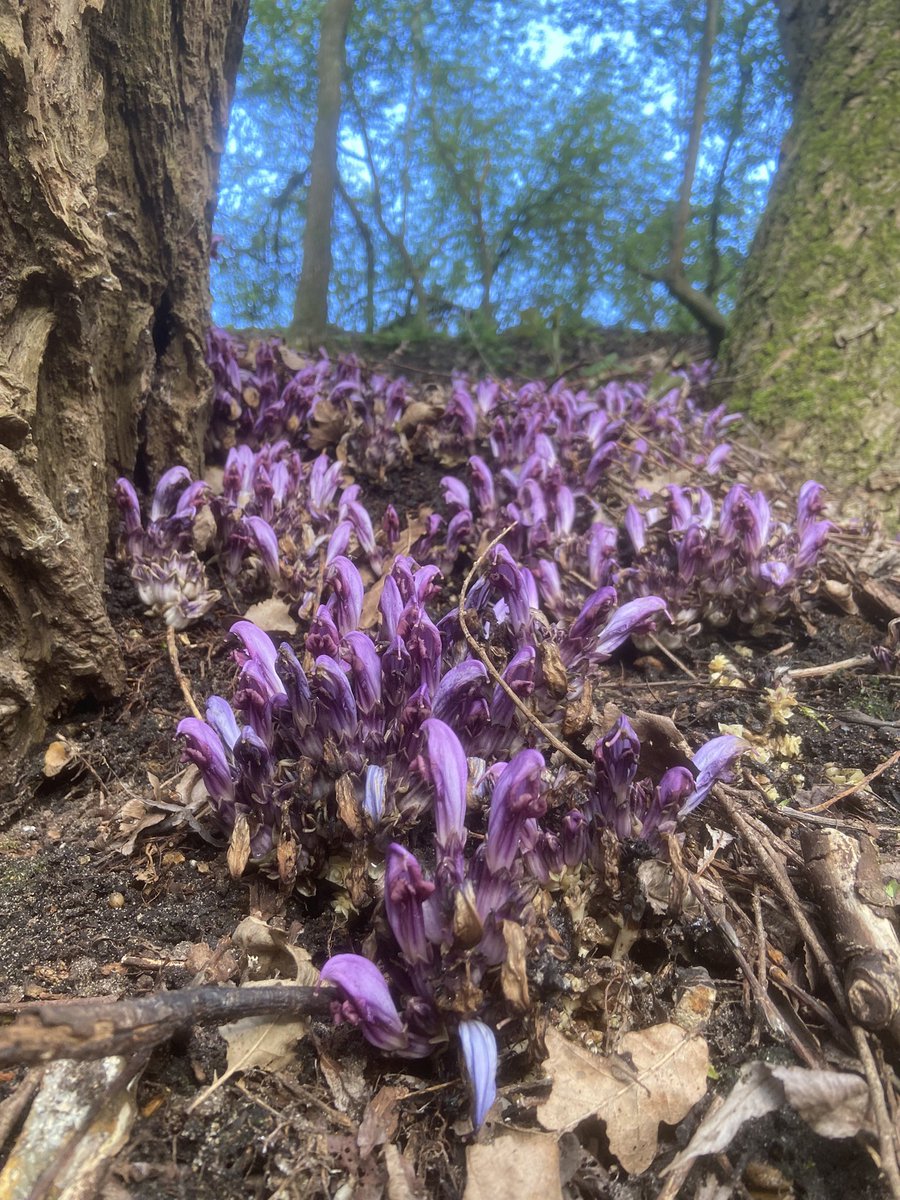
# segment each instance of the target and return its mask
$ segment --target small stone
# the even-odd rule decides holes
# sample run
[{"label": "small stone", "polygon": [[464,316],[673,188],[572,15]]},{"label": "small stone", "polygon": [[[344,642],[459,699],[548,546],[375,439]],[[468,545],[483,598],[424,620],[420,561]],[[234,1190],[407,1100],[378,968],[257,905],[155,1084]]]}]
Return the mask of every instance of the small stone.
[{"label": "small stone", "polygon": [[109,894],[107,901],[110,908],[117,909],[122,909],[125,905],[125,896],[120,892],[116,891]]}]

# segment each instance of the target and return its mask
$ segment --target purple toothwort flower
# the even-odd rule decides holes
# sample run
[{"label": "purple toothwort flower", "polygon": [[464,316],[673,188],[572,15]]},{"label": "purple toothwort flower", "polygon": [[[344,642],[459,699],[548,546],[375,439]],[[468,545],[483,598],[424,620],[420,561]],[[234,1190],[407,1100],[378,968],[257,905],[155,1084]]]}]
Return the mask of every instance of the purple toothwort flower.
[{"label": "purple toothwort flower", "polygon": [[404,959],[411,967],[428,962],[431,956],[430,947],[426,937],[423,904],[435,890],[435,884],[424,879],[418,860],[402,846],[392,842],[388,849],[386,857],[384,891],[385,910],[390,926]]},{"label": "purple toothwort flower", "polygon": [[541,773],[544,768],[544,759],[537,750],[526,749],[521,751],[511,760],[497,780],[492,793],[485,851],[485,862],[491,872],[510,868],[516,856],[524,823],[530,818],[542,816],[546,811],[546,801],[541,794]]},{"label": "purple toothwort flower", "polygon": [[409,1034],[391,997],[387,982],[381,972],[370,960],[355,954],[339,954],[330,958],[321,969],[320,980],[336,985],[344,995],[343,1003],[332,1006],[336,1024],[345,1021],[359,1027],[367,1040],[380,1049],[401,1054],[410,1050]]},{"label": "purple toothwort flower", "polygon": [[594,661],[604,661],[613,654],[629,636],[651,632],[656,628],[656,618],[662,615],[668,617],[666,601],[658,596],[647,596],[630,601],[616,609],[589,652],[589,657]]},{"label": "purple toothwort flower", "polygon": [[230,632],[239,638],[243,644],[243,650],[235,650],[235,659],[244,667],[251,663],[255,664],[271,695],[284,693],[285,688],[276,671],[277,651],[270,637],[256,625],[246,620],[241,620],[231,625]]},{"label": "purple toothwort flower", "polygon": [[185,739],[184,757],[197,765],[207,790],[220,810],[234,801],[234,781],[220,734],[209,724],[199,718],[186,717],[177,726],[177,735]]},{"label": "purple toothwort flower", "polygon": [[424,743],[418,762],[424,776],[434,786],[434,815],[437,845],[443,854],[450,855],[460,850],[466,839],[465,817],[466,813],[467,765],[466,757],[458,738],[451,728],[436,718],[427,718],[421,726]]},{"label": "purple toothwort flower", "polygon": [[743,739],[733,735],[726,734],[713,739],[701,746],[693,756],[692,761],[697,772],[694,790],[682,805],[680,812],[682,816],[694,810],[706,797],[716,782],[727,781],[731,776],[733,767],[737,760],[747,749],[747,744]]},{"label": "purple toothwort flower", "polygon": [[473,1101],[473,1124],[476,1130],[482,1126],[497,1096],[496,1081],[498,1058],[496,1038],[491,1029],[480,1020],[460,1021],[458,1032],[464,1061],[471,1088]]}]

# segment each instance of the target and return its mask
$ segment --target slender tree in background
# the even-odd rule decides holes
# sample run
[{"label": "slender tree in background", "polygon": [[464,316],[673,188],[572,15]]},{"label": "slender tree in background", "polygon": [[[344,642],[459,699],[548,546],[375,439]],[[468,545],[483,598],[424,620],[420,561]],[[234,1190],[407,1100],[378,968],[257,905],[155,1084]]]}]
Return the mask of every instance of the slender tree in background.
[{"label": "slender tree in background", "polygon": [[705,17],[699,55],[693,107],[684,161],[683,173],[672,224],[672,231],[667,263],[661,270],[641,272],[647,278],[664,284],[672,297],[680,303],[707,332],[714,349],[718,348],[727,326],[725,318],[714,302],[710,293],[700,290],[691,284],[685,268],[685,256],[688,232],[693,210],[691,200],[706,120],[713,56],[719,18],[720,0],[706,0]]},{"label": "slender tree in background", "polygon": [[338,177],[337,152],[343,78],[345,68],[347,31],[354,0],[326,0],[322,13],[317,61],[317,111],[303,242],[303,258],[291,329],[292,333],[310,343],[315,342],[323,336],[327,327],[329,282],[332,264],[331,232]]},{"label": "slender tree in background", "polygon": [[895,514],[900,485],[897,448],[900,443],[900,200],[900,137],[900,37],[896,0],[780,0],[781,29],[795,100],[794,117],[770,201],[753,244],[725,353],[725,377],[734,403],[768,426],[785,428],[805,458],[835,478],[866,482]]},{"label": "slender tree in background", "polygon": [[53,710],[83,697],[112,695],[123,686],[122,659],[101,599],[110,489],[116,473],[152,477],[178,461],[199,469],[209,389],[202,348],[209,319],[209,248],[220,158],[249,0],[210,5],[203,0],[109,0],[104,4],[47,2],[7,6],[0,28],[0,260],[0,721],[0,786]]}]

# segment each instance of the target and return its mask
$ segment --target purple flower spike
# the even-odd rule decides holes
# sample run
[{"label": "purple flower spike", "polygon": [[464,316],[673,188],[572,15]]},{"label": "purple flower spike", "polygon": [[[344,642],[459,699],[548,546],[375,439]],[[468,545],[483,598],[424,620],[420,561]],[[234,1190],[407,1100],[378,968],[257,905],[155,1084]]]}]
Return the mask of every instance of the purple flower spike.
[{"label": "purple flower spike", "polygon": [[399,517],[394,506],[389,504],[386,508],[382,520],[382,528],[388,546],[392,548],[399,539],[400,531]]},{"label": "purple flower spike", "polygon": [[335,1024],[344,1020],[359,1027],[365,1037],[370,1043],[383,1050],[401,1053],[409,1047],[409,1036],[390,994],[386,980],[377,967],[367,959],[357,954],[338,954],[329,959],[322,968],[320,974],[321,981],[335,984],[344,995],[344,1003],[334,1006]]},{"label": "purple flower spike", "polygon": [[353,690],[359,710],[364,714],[369,714],[381,703],[382,689],[382,671],[381,660],[370,637],[361,631],[355,630],[347,634],[343,640],[343,651],[350,668]]},{"label": "purple flower spike", "polygon": [[443,490],[444,502],[452,509],[464,510],[470,508],[469,490],[462,482],[454,477],[448,476],[441,479],[441,486]]},{"label": "purple flower spike", "polygon": [[115,500],[122,516],[125,528],[125,537],[128,553],[134,558],[140,554],[143,548],[144,540],[144,534],[138,497],[132,484],[124,477],[117,480],[115,491]]},{"label": "purple flower spike", "polygon": [[624,526],[636,554],[642,553],[646,545],[646,521],[635,505],[629,504],[626,510],[624,518]]},{"label": "purple flower spike", "polygon": [[621,715],[607,734],[597,742],[594,752],[597,780],[600,789],[608,788],[614,798],[615,806],[620,807],[626,804],[629,790],[637,772],[641,744],[627,717]]},{"label": "purple flower spike", "polygon": [[349,739],[355,735],[358,723],[357,706],[346,675],[340,664],[330,656],[320,655],[315,659],[316,671],[312,680],[312,690],[315,697],[318,713],[318,724],[323,734],[329,733],[338,740]]},{"label": "purple flower spike", "polygon": [[428,718],[421,725],[425,748],[417,760],[424,776],[434,785],[434,813],[437,845],[443,854],[450,855],[461,848],[466,838],[465,817],[466,813],[467,761],[459,740],[451,728],[436,718]]},{"label": "purple flower spike", "polygon": [[230,704],[224,698],[217,695],[213,695],[208,698],[206,705],[206,721],[216,730],[224,745],[232,750],[240,735],[240,730]]},{"label": "purple flower spike", "polygon": [[420,866],[415,856],[398,844],[392,843],[389,847],[386,856],[384,891],[385,910],[391,929],[406,962],[413,966],[428,962],[431,957],[431,950],[426,937],[423,904],[435,890],[435,884],[424,879]]},{"label": "purple flower spike", "polygon": [[335,602],[335,622],[341,634],[357,629],[361,618],[364,594],[364,585],[358,569],[347,557],[338,554],[326,569],[325,582],[330,585]]},{"label": "purple flower spike", "polygon": [[491,800],[484,860],[491,872],[510,868],[515,860],[524,823],[530,818],[542,816],[546,811],[546,800],[541,794],[541,773],[545,766],[543,756],[536,750],[526,749],[519,752],[509,763],[496,782]]},{"label": "purple flower spike", "polygon": [[285,689],[283,684],[276,672],[275,666],[277,653],[274,645],[269,636],[250,621],[240,620],[231,626],[230,631],[242,641],[245,650],[235,652],[235,658],[242,666],[252,661],[256,663],[269,690],[272,695],[284,693]]},{"label": "purple flower spike", "polygon": [[220,805],[232,803],[234,797],[234,785],[231,772],[222,741],[217,731],[204,721],[194,717],[183,718],[177,728],[177,735],[185,738],[184,758],[196,764],[200,770],[204,783],[212,798]]},{"label": "purple flower spike", "polygon": [[824,497],[826,490],[823,485],[813,480],[809,480],[801,486],[798,502],[798,526],[802,529],[814,520],[825,508]]},{"label": "purple flower spike", "polygon": [[327,655],[333,658],[337,657],[341,641],[340,633],[329,609],[323,605],[320,605],[310,625],[305,642],[306,651],[315,657],[322,655]]},{"label": "purple flower spike", "polygon": [[386,772],[383,766],[369,764],[366,769],[362,807],[373,823],[376,827],[380,822],[384,813],[386,785]]},{"label": "purple flower spike", "polygon": [[178,498],[191,481],[190,473],[185,466],[177,466],[168,470],[160,477],[155,490],[151,508],[151,521],[157,521],[171,515],[174,511]]},{"label": "purple flower spike", "polygon": [[280,578],[280,569],[279,548],[277,536],[269,523],[260,517],[254,516],[244,517],[244,523],[249,529],[251,537],[257,549],[268,574],[273,581],[278,582]]},{"label": "purple flower spike", "polygon": [[618,595],[613,587],[606,586],[600,588],[589,597],[566,634],[565,643],[574,646],[579,645],[594,634],[614,609]]},{"label": "purple flower spike", "polygon": [[463,1057],[472,1092],[473,1102],[473,1124],[476,1130],[482,1126],[490,1109],[496,1098],[496,1079],[498,1060],[496,1038],[490,1028],[479,1020],[460,1021],[458,1031]]},{"label": "purple flower spike", "polygon": [[724,735],[705,743],[693,756],[692,761],[697,771],[697,776],[694,791],[690,794],[680,810],[682,816],[694,810],[706,797],[715,783],[728,780],[731,776],[734,764],[747,748],[747,743],[742,739],[733,735]]},{"label": "purple flower spike", "polygon": [[668,616],[665,600],[655,595],[632,600],[618,608],[600,634],[590,653],[590,658],[596,661],[606,661],[629,636],[652,631],[656,626],[655,618],[659,613]]}]

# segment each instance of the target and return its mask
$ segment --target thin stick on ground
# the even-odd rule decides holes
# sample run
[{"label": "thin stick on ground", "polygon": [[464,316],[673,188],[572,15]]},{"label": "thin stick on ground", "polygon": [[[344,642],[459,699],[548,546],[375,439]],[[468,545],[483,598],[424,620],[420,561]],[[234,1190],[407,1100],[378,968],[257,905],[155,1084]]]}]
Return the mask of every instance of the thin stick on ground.
[{"label": "thin stick on ground", "polygon": [[203,716],[193,698],[189,683],[181,667],[178,652],[174,627],[168,625],[166,634],[168,652],[173,671],[187,705],[193,715],[202,720]]},{"label": "thin stick on ground", "polygon": [[824,678],[838,672],[872,664],[872,659],[868,656],[856,657],[837,661],[827,664],[805,668],[799,668],[790,670],[785,673],[785,677],[792,680],[807,678]]},{"label": "thin stick on ground", "polygon": [[513,522],[501,531],[488,545],[469,570],[461,589],[458,606],[458,617],[463,635],[468,645],[485,667],[492,679],[497,683],[528,722],[542,733],[551,745],[581,769],[589,769],[592,764],[578,755],[567,746],[534,714],[501,676],[468,628],[465,602],[473,579],[486,560],[489,553],[510,532],[516,528],[517,522]]},{"label": "thin stick on ground", "polygon": [[659,640],[656,636],[651,633],[649,639],[659,651],[686,675],[690,679],[694,681],[698,679],[697,675],[676,655]]},{"label": "thin stick on ground", "polygon": [[878,1135],[881,1168],[887,1180],[893,1200],[900,1200],[900,1167],[898,1163],[895,1132],[887,1107],[883,1085],[866,1033],[861,1026],[853,1025],[851,1031],[855,1045],[867,1082]]},{"label": "thin stick on ground", "polygon": [[799,1039],[783,1019],[760,982],[742,948],[732,927],[718,915],[706,896],[702,886],[692,875],[689,879],[689,888],[700,904],[708,918],[722,934],[745,977],[756,1002],[770,1028],[775,1034],[788,1040],[798,1058],[810,1067],[819,1068],[822,1064]]},{"label": "thin stick on ground", "polygon": [[733,824],[741,833],[748,848],[766,872],[784,902],[817,961],[849,1025],[852,1021],[841,981],[834,963],[823,941],[807,917],[797,893],[783,865],[764,843],[765,826],[757,821],[752,827],[728,794],[729,788],[720,784],[713,789],[713,794],[725,810]]},{"label": "thin stick on ground", "polygon": [[865,777],[836,795],[821,803],[803,811],[808,815],[823,812],[840,801],[851,797],[900,761],[900,748]]}]

